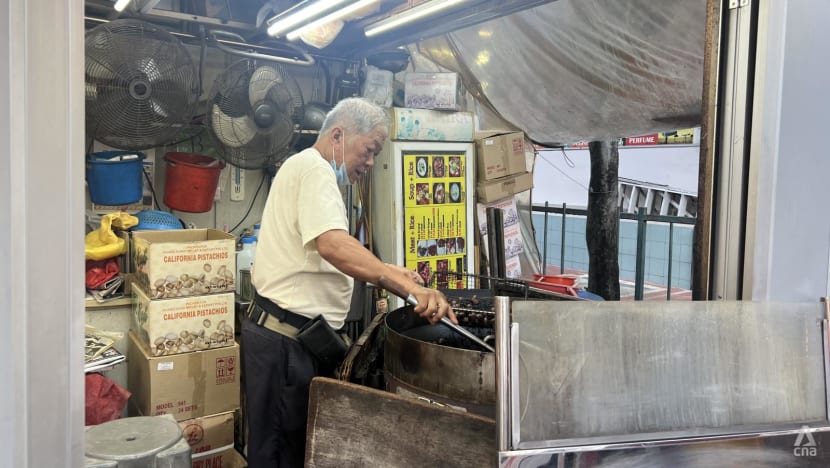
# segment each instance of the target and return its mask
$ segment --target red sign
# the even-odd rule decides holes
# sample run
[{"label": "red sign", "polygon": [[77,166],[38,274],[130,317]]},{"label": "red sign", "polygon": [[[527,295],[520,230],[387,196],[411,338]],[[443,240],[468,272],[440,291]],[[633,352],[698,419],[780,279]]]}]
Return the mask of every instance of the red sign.
[{"label": "red sign", "polygon": [[645,135],[625,138],[625,146],[650,145],[658,145],[658,133],[653,134]]},{"label": "red sign", "polygon": [[573,143],[568,145],[567,147],[571,149],[587,149],[589,145],[589,143],[585,141],[581,141],[579,142]]}]

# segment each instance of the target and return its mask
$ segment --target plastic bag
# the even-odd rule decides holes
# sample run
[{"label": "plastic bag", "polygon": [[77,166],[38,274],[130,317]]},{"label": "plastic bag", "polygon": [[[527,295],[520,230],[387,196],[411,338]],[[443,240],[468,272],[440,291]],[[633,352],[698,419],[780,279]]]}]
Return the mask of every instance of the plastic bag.
[{"label": "plastic bag", "polygon": [[86,265],[85,284],[88,289],[102,289],[105,284],[120,273],[120,270],[115,260],[111,258],[106,260],[87,260]]},{"label": "plastic bag", "polygon": [[100,228],[93,231],[87,234],[85,240],[85,253],[86,259],[97,260],[103,260],[114,257],[126,252],[126,244],[125,240],[119,237],[113,232],[112,227],[123,229],[128,229],[138,224],[138,218],[129,214],[122,212],[106,214],[102,216]]},{"label": "plastic bag", "polygon": [[92,373],[85,376],[85,423],[87,426],[99,424],[120,418],[122,412],[131,394],[130,392],[116,384],[115,382],[97,373]]}]

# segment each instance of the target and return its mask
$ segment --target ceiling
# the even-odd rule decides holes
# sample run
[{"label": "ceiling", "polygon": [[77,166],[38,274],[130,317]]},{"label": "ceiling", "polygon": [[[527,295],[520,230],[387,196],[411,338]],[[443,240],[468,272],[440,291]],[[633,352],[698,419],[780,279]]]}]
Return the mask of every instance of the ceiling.
[{"label": "ceiling", "polygon": [[[465,85],[482,106],[478,113],[494,115],[492,121],[482,121],[483,128],[510,127],[522,129],[537,143],[554,146],[581,140],[608,140],[624,136],[689,127],[699,124],[701,107],[706,0],[470,0],[423,21],[371,38],[364,37],[364,26],[419,4],[425,0],[382,0],[376,14],[346,24],[335,40],[322,49],[267,37],[264,24],[257,28],[257,14],[266,3],[281,12],[299,3],[295,0],[133,0],[132,7],[120,17],[137,17],[197,39],[212,30],[233,31],[249,44],[282,44],[286,54],[297,54],[298,47],[319,58],[358,60],[377,52],[404,45],[414,46],[434,64],[461,74]],[[99,20],[117,19],[112,0],[86,0],[86,14]],[[178,5],[176,9],[165,9],[165,3]]]},{"label": "ceiling", "polygon": [[[377,12],[365,18],[348,22],[334,41],[323,49],[316,49],[298,42],[292,43],[306,49],[308,53],[347,59],[359,58],[375,52],[413,43],[423,39],[477,24],[550,2],[555,0],[468,0],[427,20],[398,28],[393,31],[371,38],[366,38],[363,32],[364,26],[421,3],[425,0],[381,0]],[[274,41],[265,34],[266,24],[256,27],[258,11],[264,10],[269,17],[303,2],[294,0],[135,0],[120,14],[113,9],[114,0],[85,0],[85,12],[88,18],[111,20],[118,18],[139,18],[180,32],[197,35],[203,26],[205,30],[218,29],[227,30],[242,35],[249,43],[259,43],[265,40]],[[270,7],[270,12],[262,7]]]}]

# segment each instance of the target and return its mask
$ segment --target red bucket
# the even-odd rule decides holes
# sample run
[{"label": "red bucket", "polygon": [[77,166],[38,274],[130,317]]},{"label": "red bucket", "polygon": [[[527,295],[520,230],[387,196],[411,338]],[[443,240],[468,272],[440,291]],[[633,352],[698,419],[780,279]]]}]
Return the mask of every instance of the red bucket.
[{"label": "red bucket", "polygon": [[216,159],[197,154],[188,153],[170,152],[164,156],[166,163],[166,177],[164,199],[164,204],[171,209],[187,212],[200,213],[209,211],[212,206],[221,170],[225,167],[225,163]]}]

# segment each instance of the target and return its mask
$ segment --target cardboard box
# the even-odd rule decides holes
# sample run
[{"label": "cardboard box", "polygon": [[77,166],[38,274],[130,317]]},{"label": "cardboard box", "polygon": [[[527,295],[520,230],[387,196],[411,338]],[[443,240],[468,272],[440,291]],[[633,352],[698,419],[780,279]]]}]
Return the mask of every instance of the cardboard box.
[{"label": "cardboard box", "polygon": [[230,291],[235,291],[235,281],[236,265],[235,236],[216,229],[175,229],[177,230],[137,231],[132,233],[132,253],[139,286],[153,299],[187,296]]},{"label": "cardboard box", "polygon": [[142,415],[151,416],[170,414],[178,421],[234,410],[239,407],[240,397],[240,374],[239,345],[167,356],[152,357],[146,347],[132,330],[129,334],[128,369],[128,389],[132,394],[130,401],[130,416]]},{"label": "cardboard box", "polygon": [[235,293],[225,293],[183,297],[179,298],[151,300],[142,289],[133,284],[131,288],[133,299],[132,329],[143,343],[149,347],[150,355],[171,354],[183,353],[200,350],[234,345],[235,315]]},{"label": "cardboard box", "polygon": [[501,130],[492,130],[475,132],[475,141],[478,172],[478,180],[492,180],[515,174],[519,174],[527,171],[524,142],[524,133]]},{"label": "cardboard box", "polygon": [[392,111],[392,130],[389,139],[398,140],[443,141],[472,142],[474,134],[474,118],[471,112],[453,112],[395,107]]},{"label": "cardboard box", "polygon": [[526,172],[522,174],[510,176],[503,178],[490,181],[480,182],[477,185],[477,197],[479,202],[488,203],[507,198],[517,193],[529,190],[533,187],[533,178],[531,173]]},{"label": "cardboard box", "polygon": [[457,73],[432,73],[410,72],[405,75],[404,81],[405,97],[405,106],[411,108],[443,110],[460,110],[464,108],[464,92],[461,80]]},{"label": "cardboard box", "polygon": [[178,423],[182,430],[183,437],[187,440],[191,448],[192,457],[194,461],[201,453],[212,452],[218,455],[228,450],[232,450],[234,446],[235,410],[182,421]]},{"label": "cardboard box", "polygon": [[205,454],[201,456],[197,454],[192,456],[192,468],[247,468],[248,465],[246,459],[234,449],[232,448],[228,450],[213,454]]}]

